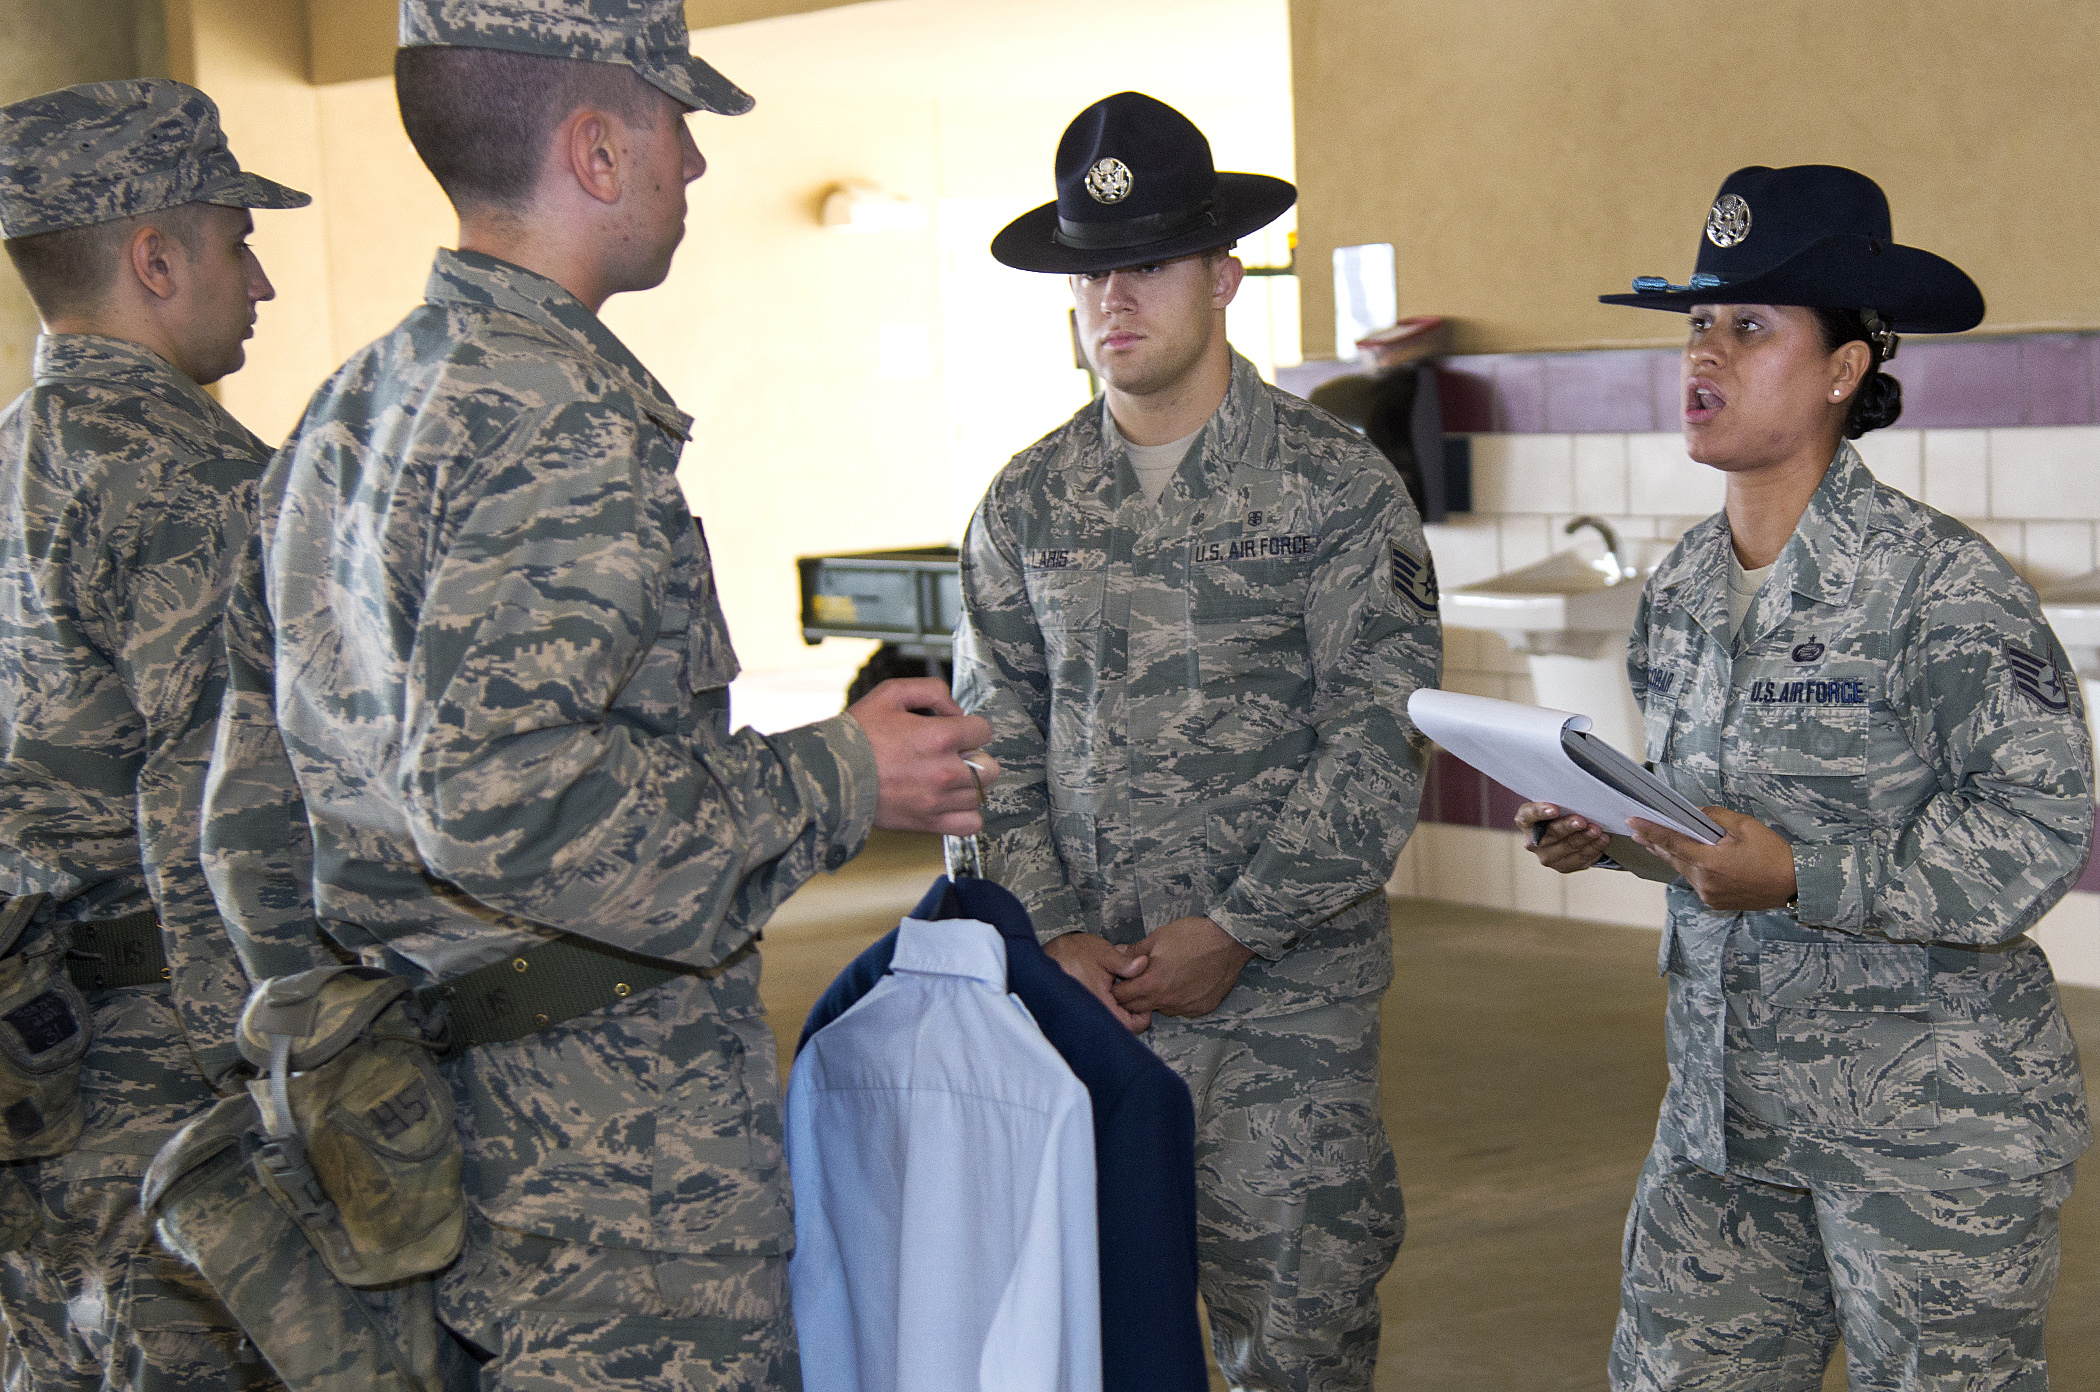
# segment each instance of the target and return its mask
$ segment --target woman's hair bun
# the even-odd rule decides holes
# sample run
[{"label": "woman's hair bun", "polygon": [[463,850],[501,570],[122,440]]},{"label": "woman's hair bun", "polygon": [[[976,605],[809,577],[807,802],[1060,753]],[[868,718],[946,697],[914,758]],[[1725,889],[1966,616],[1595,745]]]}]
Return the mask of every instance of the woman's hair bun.
[{"label": "woman's hair bun", "polygon": [[1868,316],[1859,311],[1817,307],[1812,310],[1819,324],[1827,353],[1855,340],[1866,342],[1872,355],[1868,372],[1852,396],[1844,427],[1845,438],[1856,439],[1869,431],[1895,424],[1902,411],[1901,383],[1881,370],[1886,342],[1893,352],[1894,334],[1875,332],[1882,327],[1878,321],[1869,326]]},{"label": "woman's hair bun", "polygon": [[1857,439],[1867,432],[1893,425],[1899,419],[1902,409],[1902,391],[1900,381],[1882,371],[1876,366],[1862,382],[1853,396],[1845,424],[1845,434],[1848,439]]}]

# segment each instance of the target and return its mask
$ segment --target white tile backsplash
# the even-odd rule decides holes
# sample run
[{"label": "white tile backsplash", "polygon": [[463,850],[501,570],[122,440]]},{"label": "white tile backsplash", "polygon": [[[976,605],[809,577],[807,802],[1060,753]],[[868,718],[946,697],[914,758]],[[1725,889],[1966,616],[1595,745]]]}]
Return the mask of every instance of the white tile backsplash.
[{"label": "white tile backsplash", "polygon": [[1513,870],[1508,843],[1516,835],[1488,829],[1424,823],[1415,833],[1422,844],[1417,869],[1417,892],[1422,896],[1484,907],[1507,909],[1513,907],[1512,878]]},{"label": "white tile backsplash", "polygon": [[1508,695],[1510,678],[1502,674],[1477,670],[1452,670],[1447,667],[1443,675],[1442,689],[1461,694],[1503,700],[1513,699]]},{"label": "white tile backsplash", "polygon": [[1650,514],[1685,514],[1702,518],[1721,508],[1724,493],[1723,476],[1719,471],[1692,461],[1685,452],[1681,433],[1628,434],[1630,494],[1629,506]]},{"label": "white tile backsplash", "polygon": [[1472,460],[1474,509],[1504,513],[1568,512],[1574,509],[1575,487],[1573,436],[1538,433],[1534,435],[1491,435],[1474,437]]},{"label": "white tile backsplash", "polygon": [[2066,426],[1990,430],[1989,508],[1991,517],[2060,520],[2100,518],[2100,426]]},{"label": "white tile backsplash", "polygon": [[[1475,511],[1427,530],[1445,589],[1486,579],[1576,544],[1560,530],[1575,514],[1604,516],[1623,538],[1676,537],[1723,506],[1722,475],[1688,459],[1677,433],[1563,436],[1474,436]],[[1879,479],[1971,524],[2031,579],[2044,583],[2094,570],[2100,555],[2100,427],[1872,431],[1857,444]],[[1510,832],[1425,826],[1395,869],[1394,891],[1608,922],[1660,926],[1663,910],[1662,888],[1621,873],[1595,871],[1565,878],[1540,870]],[[1525,701],[1535,701],[1526,661],[1493,634],[1448,629],[1444,684],[1450,689]],[[2100,895],[2072,893],[2037,929],[2063,980],[2100,986]]]},{"label": "white tile backsplash", "polygon": [[2017,568],[2024,566],[2024,548],[2025,524],[2017,521],[1982,518],[1969,519],[1970,525]]},{"label": "white tile backsplash", "polygon": [[1444,665],[1445,671],[1473,669],[1483,665],[1478,657],[1478,644],[1488,635],[1481,631],[1447,625],[1443,629]]},{"label": "white tile backsplash", "polygon": [[1915,498],[1921,497],[1923,487],[1922,432],[1914,430],[1886,429],[1869,432],[1854,442],[1865,463],[1878,480]]},{"label": "white tile backsplash", "polygon": [[1399,897],[1413,897],[1417,895],[1418,865],[1423,834],[1419,826],[1397,857],[1393,872],[1386,885],[1386,891],[1389,895]]},{"label": "white tile backsplash", "polygon": [[1504,834],[1511,860],[1512,908],[1521,912],[1565,917],[1566,909],[1566,883],[1571,877],[1542,866],[1526,847],[1526,838],[1520,834]]},{"label": "white tile backsplash", "polygon": [[1547,559],[1557,547],[1549,518],[1527,514],[1516,514],[1503,516],[1500,523],[1501,568],[1504,573]]},{"label": "white tile backsplash", "polygon": [[1617,434],[1575,435],[1573,445],[1573,468],[1574,488],[1572,510],[1618,514],[1628,512],[1629,460],[1626,436]]},{"label": "white tile backsplash", "polygon": [[2026,579],[2038,586],[2086,574],[2093,569],[2093,524],[2085,521],[2069,522],[2038,521],[2024,523],[2021,555],[2008,556]]},{"label": "white tile backsplash", "polygon": [[2031,932],[2031,936],[2042,946],[2060,983],[2100,987],[2100,894],[2072,891],[2049,912]]},{"label": "white tile backsplash", "polygon": [[1477,510],[1472,514],[1443,523],[1425,525],[1425,534],[1435,562],[1440,588],[1447,590],[1493,577],[1502,572],[1499,556],[1499,518],[1491,512]]},{"label": "white tile backsplash", "polygon": [[1989,431],[1980,429],[1956,429],[1923,431],[1923,493],[1914,496],[1945,513],[1964,518],[1980,518],[1989,514]]},{"label": "white tile backsplash", "polygon": [[1666,913],[1666,900],[1663,886],[1626,872],[1593,868],[1566,876],[1566,917],[1654,928],[1663,927]]}]

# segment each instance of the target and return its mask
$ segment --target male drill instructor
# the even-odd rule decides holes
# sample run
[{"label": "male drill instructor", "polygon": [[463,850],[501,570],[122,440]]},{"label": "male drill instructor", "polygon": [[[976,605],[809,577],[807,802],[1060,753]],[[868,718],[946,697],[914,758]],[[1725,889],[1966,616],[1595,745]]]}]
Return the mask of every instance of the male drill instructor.
[{"label": "male drill instructor", "polygon": [[1432,572],[1417,514],[1385,459],[1331,416],[1269,386],[1226,344],[1225,312],[1245,274],[1230,245],[1288,209],[1296,192],[1280,179],[1214,172],[1207,140],[1180,112],[1128,91],[1091,106],[1068,127],[1056,155],[1057,200],[1011,223],[991,248],[1010,267],[1069,275],[1082,343],[1106,397],[1015,458],[996,478],[967,529],[956,687],[964,707],[989,718],[1007,779],[984,804],[996,878],[1026,901],[1049,952],[1148,1039],[1189,1085],[1197,1106],[1199,1278],[1220,1366],[1234,1388],[1369,1389],[1380,1327],[1376,1288],[1401,1242],[1402,1202],[1379,1109],[1377,1012],[1392,969],[1384,883],[1416,816],[1423,757],[1404,708],[1412,690],[1438,681],[1441,649]]},{"label": "male drill instructor", "polygon": [[237,1062],[230,1039],[246,988],[199,865],[198,826],[208,757],[226,678],[221,616],[269,450],[201,389],[241,367],[259,303],[274,293],[248,242],[252,208],[300,208],[308,196],[239,169],[206,94],[174,81],[147,79],[71,87],[0,108],[0,229],[46,330],[36,343],[33,386],[0,417],[0,894],[0,1006],[10,1055],[57,1063],[84,1034],[57,979],[68,973],[85,994],[93,1035],[80,1077],[85,1132],[61,1151],[39,1141],[38,1113],[64,1104],[25,1097],[5,1113],[11,1154],[0,1184],[26,1187],[38,1218],[0,1262],[0,1307],[34,1388],[267,1386],[267,1372],[206,1286],[154,1240],[140,1211],[140,1179],[158,1146],[212,1099]]},{"label": "male drill instructor", "polygon": [[[395,85],[406,132],[459,213],[459,249],[438,251],[422,305],[323,383],[266,479],[263,529],[229,622],[238,724],[220,744],[206,850],[243,953],[258,978],[317,964],[293,895],[268,882],[299,875],[299,845],[269,843],[272,758],[285,758],[312,837],[313,912],[338,944],[451,993],[458,1055],[447,1063],[466,1143],[467,1246],[437,1278],[436,1314],[480,1367],[481,1388],[799,1387],[785,1270],[792,1236],[772,1040],[760,1006],[754,937],[772,908],[815,872],[844,864],[874,825],[966,834],[980,825],[967,752],[990,736],[931,680],[888,682],[839,717],[770,737],[728,727],[727,684],[736,671],[704,544],[674,474],[692,422],[596,314],[608,296],[660,284],[684,230],[686,186],[705,170],[686,115],[747,111],[752,100],[691,53],[680,0],[403,0]],[[531,1028],[514,1038],[481,1034],[465,1007],[539,991]],[[282,744],[253,737],[274,706]]]}]

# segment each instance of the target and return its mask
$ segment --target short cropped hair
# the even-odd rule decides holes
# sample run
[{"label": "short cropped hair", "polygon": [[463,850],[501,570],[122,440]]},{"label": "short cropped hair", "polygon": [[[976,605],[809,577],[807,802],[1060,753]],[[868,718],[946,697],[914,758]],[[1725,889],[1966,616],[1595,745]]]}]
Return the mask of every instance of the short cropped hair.
[{"label": "short cropped hair", "polygon": [[155,225],[193,252],[198,245],[200,204],[188,203],[150,213],[5,240],[4,246],[41,319],[48,323],[62,316],[90,313],[99,308],[115,283],[132,235],[143,225]]},{"label": "short cropped hair", "polygon": [[516,208],[528,203],[553,133],[578,107],[593,106],[635,123],[649,116],[651,87],[627,66],[458,46],[400,48],[395,57],[395,87],[402,123],[415,149],[457,210],[479,207]]}]

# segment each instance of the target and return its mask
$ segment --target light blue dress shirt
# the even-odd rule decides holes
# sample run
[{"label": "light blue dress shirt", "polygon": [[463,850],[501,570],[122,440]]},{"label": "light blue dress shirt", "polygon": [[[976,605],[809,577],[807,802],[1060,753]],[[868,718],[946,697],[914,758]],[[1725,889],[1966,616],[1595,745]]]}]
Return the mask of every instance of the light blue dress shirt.
[{"label": "light blue dress shirt", "polygon": [[1102,1376],[1092,1123],[1088,1093],[1006,987],[1005,945],[994,927],[976,920],[905,921],[900,925],[891,975],[809,1041],[794,1064],[787,1100],[787,1146],[796,1203],[796,1244],[791,1279],[806,1392],[1099,1392]]}]

